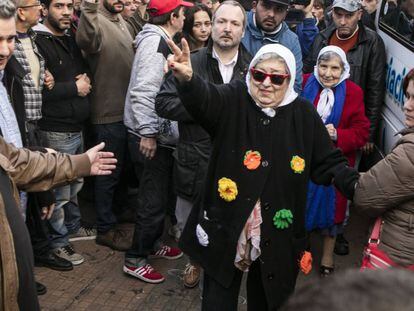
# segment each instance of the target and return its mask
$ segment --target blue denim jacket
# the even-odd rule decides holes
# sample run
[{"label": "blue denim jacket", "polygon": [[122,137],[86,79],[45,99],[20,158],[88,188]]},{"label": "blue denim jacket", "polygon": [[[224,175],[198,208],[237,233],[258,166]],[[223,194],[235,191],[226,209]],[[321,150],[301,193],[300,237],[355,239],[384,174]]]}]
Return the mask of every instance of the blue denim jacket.
[{"label": "blue denim jacket", "polygon": [[296,33],[299,39],[301,46],[303,59],[307,59],[306,58],[310,51],[310,49],[315,38],[319,33],[319,29],[316,25],[317,22],[315,18],[305,18],[302,23],[298,24],[296,27]]},{"label": "blue denim jacket", "polygon": [[256,53],[263,45],[271,43],[279,43],[290,49],[294,55],[296,60],[296,72],[295,91],[301,94],[302,84],[302,69],[303,65],[302,60],[302,54],[300,44],[297,35],[288,28],[287,24],[283,21],[281,30],[277,33],[270,36],[264,35],[262,31],[257,28],[254,21],[254,12],[250,11],[247,16],[248,20],[245,33],[242,42],[245,47],[253,57]]}]

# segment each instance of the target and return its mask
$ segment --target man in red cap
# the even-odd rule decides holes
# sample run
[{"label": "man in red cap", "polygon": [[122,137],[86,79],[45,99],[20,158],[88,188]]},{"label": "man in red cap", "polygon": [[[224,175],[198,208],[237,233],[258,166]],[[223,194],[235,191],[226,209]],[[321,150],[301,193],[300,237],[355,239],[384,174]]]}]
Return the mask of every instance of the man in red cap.
[{"label": "man in red cap", "polygon": [[128,141],[129,151],[137,173],[141,171],[142,165],[138,156],[138,152],[144,156],[144,168],[140,181],[140,200],[137,212],[135,229],[132,247],[126,252],[123,270],[128,274],[150,283],[161,283],[165,278],[146,261],[149,256],[170,259],[176,259],[182,256],[181,250],[160,243],[167,206],[175,206],[175,196],[172,190],[172,172],[174,159],[172,154],[175,148],[178,138],[177,123],[160,118],[155,111],[155,99],[164,77],[164,69],[166,65],[168,55],[172,53],[167,44],[167,40],[173,38],[175,34],[181,31],[184,23],[184,8],[194,4],[178,0],[151,0],[147,8],[150,18],[136,38],[136,53],[134,61],[125,105],[124,122],[128,130]]}]

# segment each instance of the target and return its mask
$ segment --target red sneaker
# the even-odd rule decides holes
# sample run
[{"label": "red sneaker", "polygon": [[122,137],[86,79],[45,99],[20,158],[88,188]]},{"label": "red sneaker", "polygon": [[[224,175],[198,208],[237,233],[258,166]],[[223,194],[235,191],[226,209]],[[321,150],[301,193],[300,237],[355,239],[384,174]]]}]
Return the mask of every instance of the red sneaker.
[{"label": "red sneaker", "polygon": [[154,269],[150,264],[146,264],[146,265],[136,268],[138,267],[129,267],[125,265],[123,266],[123,270],[125,273],[135,277],[145,282],[152,283],[154,284],[163,282],[165,279],[162,274],[161,274]]},{"label": "red sneaker", "polygon": [[183,256],[183,253],[179,248],[171,247],[165,245],[155,252],[151,253],[150,257],[153,258],[163,258],[171,260],[173,259],[177,259]]}]

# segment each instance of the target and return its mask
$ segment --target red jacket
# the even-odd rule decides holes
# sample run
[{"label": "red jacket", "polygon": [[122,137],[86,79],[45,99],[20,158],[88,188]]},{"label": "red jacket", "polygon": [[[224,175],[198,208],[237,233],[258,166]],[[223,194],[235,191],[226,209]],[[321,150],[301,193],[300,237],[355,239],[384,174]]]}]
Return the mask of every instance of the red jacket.
[{"label": "red jacket", "polygon": [[[347,158],[350,166],[355,166],[356,151],[366,144],[368,141],[370,124],[368,119],[365,114],[365,109],[363,99],[363,91],[358,85],[348,79],[346,82],[346,95],[343,110],[337,130],[337,140],[335,144],[344,154]],[[347,199],[336,190],[336,202],[335,223],[343,223],[345,216],[347,203]],[[303,90],[310,75],[311,74],[303,74]],[[322,90],[322,86],[319,93],[316,97],[313,103],[316,109],[319,99],[319,95]]]}]

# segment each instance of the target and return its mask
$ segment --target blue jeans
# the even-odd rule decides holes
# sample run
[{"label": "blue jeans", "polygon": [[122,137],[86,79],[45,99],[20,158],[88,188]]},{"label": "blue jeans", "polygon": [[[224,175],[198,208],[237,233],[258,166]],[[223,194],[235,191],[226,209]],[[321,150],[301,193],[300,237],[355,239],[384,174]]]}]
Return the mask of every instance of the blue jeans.
[{"label": "blue jeans", "polygon": [[[83,184],[83,179],[77,179],[70,184],[55,189],[56,205],[52,215],[49,221],[49,235],[52,249],[53,249],[65,246],[69,244],[68,237],[69,234],[76,233],[79,229],[81,216],[78,204],[77,195],[81,189]],[[81,132],[61,132],[41,131],[41,135],[43,144],[46,147],[52,148],[59,152],[71,154],[78,154],[83,152],[83,138]]]},{"label": "blue jeans", "polygon": [[116,218],[112,210],[114,194],[116,187],[119,183],[127,145],[127,133],[126,128],[122,122],[115,122],[117,123],[93,125],[93,131],[95,143],[105,142],[105,151],[113,152],[117,161],[116,169],[110,175],[96,176],[94,190],[94,202],[97,218],[97,229],[98,233],[104,233],[113,228],[117,222]]}]

